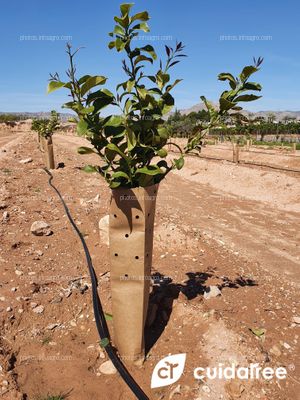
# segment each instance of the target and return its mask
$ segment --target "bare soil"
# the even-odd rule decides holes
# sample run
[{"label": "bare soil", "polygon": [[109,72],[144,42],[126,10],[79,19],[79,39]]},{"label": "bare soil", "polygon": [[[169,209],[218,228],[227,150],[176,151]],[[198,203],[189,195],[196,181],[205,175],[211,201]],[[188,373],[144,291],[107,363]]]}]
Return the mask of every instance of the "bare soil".
[{"label": "bare soil", "polygon": [[[299,301],[300,270],[299,265],[299,247],[300,197],[299,174],[216,161],[188,158],[185,168],[179,173],[173,173],[159,187],[154,243],[153,274],[156,278],[152,290],[150,308],[158,310],[153,323],[146,328],[148,357],[142,368],[128,367],[150,399],[234,399],[299,400],[300,365],[299,324],[294,323],[294,317],[300,316]],[[100,348],[92,311],[91,288],[83,251],[43,170],[44,161],[34,135],[27,132],[8,141],[9,131],[0,135],[0,203],[2,219],[0,223],[0,291],[0,342],[0,392],[4,400],[23,399],[34,400],[67,392],[71,400],[125,400],[135,398],[118,375],[102,375],[98,368],[107,358]],[[106,313],[111,311],[108,246],[100,239],[98,227],[99,219],[108,214],[110,192],[104,181],[94,174],[85,174],[80,167],[98,162],[95,156],[79,156],[75,147],[86,143],[82,138],[58,134],[54,138],[56,162],[65,166],[54,171],[54,183],[60,190],[88,244],[99,280],[99,292]],[[219,362],[248,366],[250,362],[272,367],[285,366],[289,374],[286,380],[227,382],[222,380],[199,383],[193,377],[193,369],[199,366],[218,366]],[[185,372],[179,381],[171,386],[151,391],[150,382],[154,366],[163,356],[187,352]],[[31,224],[39,219],[49,222],[53,235],[37,237],[30,233]],[[211,284],[221,288],[222,296],[205,301],[203,294]],[[258,338],[249,329],[265,328],[264,338]],[[299,168],[299,159],[292,155],[287,164]],[[274,153],[273,163],[281,163],[280,154]],[[29,157],[34,160],[26,165],[18,162]],[[44,307],[40,314],[33,311],[40,305]],[[109,325],[113,336],[112,321]]]}]

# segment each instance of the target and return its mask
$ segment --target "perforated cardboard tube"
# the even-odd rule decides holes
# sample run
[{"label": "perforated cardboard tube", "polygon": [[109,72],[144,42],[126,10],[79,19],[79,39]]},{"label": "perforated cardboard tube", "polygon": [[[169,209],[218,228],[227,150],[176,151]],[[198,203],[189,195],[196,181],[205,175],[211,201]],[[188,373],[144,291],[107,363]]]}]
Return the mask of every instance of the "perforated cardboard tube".
[{"label": "perforated cardboard tube", "polygon": [[46,137],[44,144],[45,148],[45,159],[46,167],[49,169],[55,169],[54,154],[53,149],[53,145],[52,138],[51,136],[47,138]]},{"label": "perforated cardboard tube", "polygon": [[114,335],[114,342],[124,363],[134,363],[141,362],[145,358],[144,330],[148,306],[151,272],[155,208],[158,185],[154,185],[146,188],[122,189],[113,189],[110,204],[109,237],[110,243],[111,277],[112,306]]}]

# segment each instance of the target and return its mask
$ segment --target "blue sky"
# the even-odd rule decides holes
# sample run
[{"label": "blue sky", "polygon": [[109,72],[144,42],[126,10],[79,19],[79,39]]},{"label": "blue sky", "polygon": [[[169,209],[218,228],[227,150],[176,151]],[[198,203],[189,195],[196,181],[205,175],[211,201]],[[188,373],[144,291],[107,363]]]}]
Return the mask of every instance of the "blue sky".
[{"label": "blue sky", "polygon": [[[177,107],[181,109],[190,107],[199,102],[200,95],[206,95],[211,101],[216,101],[225,84],[216,80],[218,73],[227,71],[237,74],[243,66],[250,63],[253,56],[263,56],[265,61],[260,72],[256,74],[256,78],[263,86],[263,98],[247,106],[248,110],[300,110],[299,94],[300,90],[299,72],[300,68],[300,26],[299,22],[300,4],[298,0],[273,1],[253,0],[249,2],[234,0],[227,2],[216,0],[212,2],[195,0],[179,1],[135,0],[134,12],[147,9],[152,17],[149,23],[152,32],[143,34],[160,40],[146,40],[143,44],[148,42],[155,46],[160,54],[165,44],[170,45],[179,39],[185,43],[187,58],[173,69],[173,78],[184,78],[183,82],[174,90]],[[67,65],[65,50],[66,39],[60,36],[69,36],[74,47],[85,46],[77,60],[79,74],[97,74],[109,77],[107,87],[113,90],[117,83],[124,80],[120,55],[107,48],[108,36],[114,25],[113,16],[119,13],[119,4],[123,1],[77,0],[54,0],[48,1],[34,0],[2,1],[0,19],[0,40],[2,56],[0,66],[0,111],[48,111],[52,109],[60,110],[61,104],[67,100],[66,92],[61,91],[46,96],[46,88],[49,72],[59,72],[63,75]],[[41,36],[59,36],[59,40],[26,40],[25,36]],[[240,35],[248,36],[241,41]],[[227,36],[236,37],[236,41]]]}]

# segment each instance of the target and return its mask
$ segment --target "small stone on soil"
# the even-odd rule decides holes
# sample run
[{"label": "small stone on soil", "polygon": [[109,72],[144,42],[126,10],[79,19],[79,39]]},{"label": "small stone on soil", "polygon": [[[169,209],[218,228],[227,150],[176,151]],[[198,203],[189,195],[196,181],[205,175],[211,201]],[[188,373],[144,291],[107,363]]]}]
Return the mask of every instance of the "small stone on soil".
[{"label": "small stone on soil", "polygon": [[179,394],[180,396],[181,392],[181,386],[180,384],[174,388],[171,392],[169,396],[169,400],[170,400],[175,396],[173,395]]},{"label": "small stone on soil", "polygon": [[293,322],[297,324],[300,324],[300,317],[298,316],[294,316],[293,318]]},{"label": "small stone on soil", "polygon": [[9,213],[6,211],[3,212],[2,221],[4,222],[8,222],[10,217]]},{"label": "small stone on soil", "polygon": [[41,306],[35,306],[37,307],[33,308],[33,312],[39,314],[40,314],[44,312],[44,306],[40,305]]},{"label": "small stone on soil", "polygon": [[276,345],[275,345],[270,349],[270,353],[276,356],[277,357],[281,356],[282,353],[281,352],[278,346]]},{"label": "small stone on soil", "polygon": [[99,370],[102,374],[109,375],[116,374],[117,371],[113,364],[110,360],[108,360],[100,365]]},{"label": "small stone on soil", "polygon": [[31,226],[30,230],[33,235],[38,236],[48,236],[52,234],[53,233],[50,229],[50,228],[49,224],[44,221],[35,221]]},{"label": "small stone on soil", "polygon": [[24,164],[30,163],[34,160],[31,158],[25,158],[27,159],[23,159],[19,161],[19,163]]},{"label": "small stone on soil", "polygon": [[49,324],[46,328],[48,330],[53,330],[60,325],[57,323],[51,323],[53,324]]}]

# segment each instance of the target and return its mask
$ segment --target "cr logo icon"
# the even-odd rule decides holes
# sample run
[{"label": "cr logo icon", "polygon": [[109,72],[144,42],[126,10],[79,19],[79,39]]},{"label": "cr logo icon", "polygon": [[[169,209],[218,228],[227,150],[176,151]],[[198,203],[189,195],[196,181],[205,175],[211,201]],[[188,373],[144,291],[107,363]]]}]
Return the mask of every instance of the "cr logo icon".
[{"label": "cr logo icon", "polygon": [[151,384],[151,388],[154,388],[171,385],[179,379],[183,373],[186,359],[186,354],[177,354],[175,355],[168,356],[159,361],[155,367],[152,374]]}]

